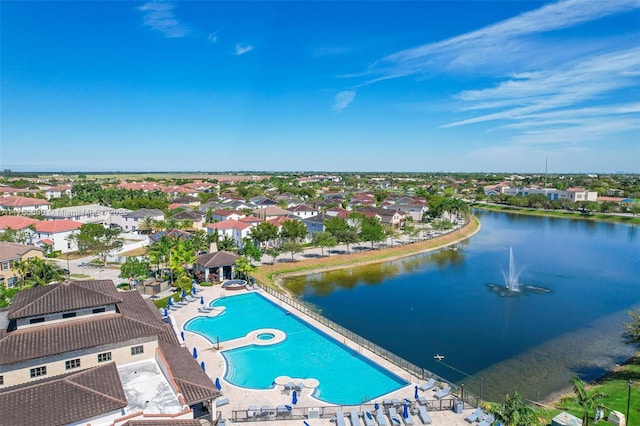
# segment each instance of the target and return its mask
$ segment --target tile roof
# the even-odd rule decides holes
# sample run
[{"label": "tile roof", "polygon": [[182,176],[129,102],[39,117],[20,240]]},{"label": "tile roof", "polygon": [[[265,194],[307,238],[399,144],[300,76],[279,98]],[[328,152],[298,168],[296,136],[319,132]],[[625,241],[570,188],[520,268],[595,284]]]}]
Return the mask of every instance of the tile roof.
[{"label": "tile roof", "polygon": [[18,259],[31,250],[35,250],[42,251],[40,247],[15,243],[4,242],[0,242],[0,261]]},{"label": "tile roof", "polygon": [[35,224],[39,222],[38,220],[27,217],[21,216],[6,215],[4,216],[0,216],[0,229],[6,229],[10,228],[14,230],[21,230]]},{"label": "tile roof", "polygon": [[36,232],[41,233],[56,233],[70,231],[79,229],[82,225],[82,223],[74,221],[68,220],[59,220],[41,221],[35,224],[35,228]]},{"label": "tile roof", "polygon": [[188,211],[183,211],[176,214],[170,217],[169,219],[184,220],[198,221],[202,219],[205,215],[203,212],[198,211],[186,210]]},{"label": "tile roof", "polygon": [[169,375],[180,389],[185,399],[186,405],[192,405],[206,400],[210,400],[220,395],[220,393],[211,380],[201,368],[199,364],[193,357],[191,353],[186,348],[169,344],[160,340],[159,348],[167,363]]},{"label": "tile roof", "polygon": [[43,199],[39,199],[35,198],[18,196],[9,196],[5,197],[0,197],[0,206],[13,207],[21,207],[34,206],[49,205],[49,202]]},{"label": "tile roof", "polygon": [[224,251],[218,251],[216,252],[203,254],[198,256],[196,260],[199,265],[206,268],[216,267],[229,265],[233,265],[240,256],[233,253],[228,252]]},{"label": "tile roof", "polygon": [[232,229],[243,230],[252,226],[248,223],[242,222],[235,220],[227,220],[207,225],[207,228],[214,229]]},{"label": "tile roof", "polygon": [[248,223],[258,223],[263,222],[263,220],[255,216],[251,215],[249,215],[249,216],[241,218],[237,221]]},{"label": "tile roof", "polygon": [[142,209],[134,210],[122,216],[128,218],[136,218],[155,217],[164,216],[164,214],[161,210],[157,209],[152,209],[140,208]]},{"label": "tile roof", "polygon": [[44,425],[48,426],[63,425],[76,422],[119,410],[127,406],[127,402],[115,363],[108,363],[100,366],[43,380],[0,390],[0,407],[2,407],[1,426],[31,426]]},{"label": "tile roof", "polygon": [[113,304],[123,301],[111,280],[96,280],[94,281],[74,281],[40,287],[28,292],[17,292],[8,315],[9,320],[29,317],[41,316],[58,312],[62,312]]}]

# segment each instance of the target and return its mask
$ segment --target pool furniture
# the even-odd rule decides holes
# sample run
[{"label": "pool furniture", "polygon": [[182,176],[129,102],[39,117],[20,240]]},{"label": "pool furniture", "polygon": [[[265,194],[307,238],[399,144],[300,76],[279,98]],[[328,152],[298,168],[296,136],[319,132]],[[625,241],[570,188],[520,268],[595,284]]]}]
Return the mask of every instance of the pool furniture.
[{"label": "pool furniture", "polygon": [[335,422],[337,426],[346,426],[345,420],[344,417],[344,413],[341,411],[337,411],[336,414]]},{"label": "pool furniture", "polygon": [[388,410],[388,414],[389,418],[391,421],[392,425],[400,425],[401,423],[400,417],[399,417],[395,408],[396,407],[389,407]]},{"label": "pool furniture", "polygon": [[436,382],[434,378],[432,378],[418,388],[422,391],[425,391],[430,389],[434,387]]},{"label": "pool furniture", "polygon": [[479,426],[488,426],[492,425],[495,420],[495,418],[493,414],[488,414],[485,419],[481,421],[478,425]]},{"label": "pool furniture", "polygon": [[217,425],[220,426],[226,426],[226,419],[221,419],[217,421]]},{"label": "pool furniture", "polygon": [[304,386],[301,382],[299,383],[294,384],[293,389],[294,390],[300,392],[303,390]]},{"label": "pool furniture", "polygon": [[422,396],[418,398],[418,402],[420,405],[424,405],[424,406],[428,405],[428,402],[426,398]]},{"label": "pool furniture", "polygon": [[406,416],[405,418],[403,414],[401,417],[405,425],[406,426],[413,426],[414,424],[411,414],[408,414],[407,418]]},{"label": "pool furniture", "polygon": [[291,409],[290,405],[289,407],[285,405],[278,405],[276,408],[276,416],[285,416],[291,414]]},{"label": "pool furniture", "polygon": [[427,412],[426,408],[424,405],[420,405],[418,409],[418,414],[422,424],[431,424],[432,422],[431,418],[430,417]]},{"label": "pool furniture", "polygon": [[213,311],[205,309],[201,307],[199,307],[198,309],[198,313],[199,312],[207,314],[211,313]]},{"label": "pool furniture", "polygon": [[398,407],[403,405],[403,402],[398,399],[392,399],[392,403],[394,407]]},{"label": "pool furniture", "polygon": [[365,424],[365,426],[375,426],[375,423],[372,414],[368,411],[364,411],[363,414],[363,420]]},{"label": "pool furniture", "polygon": [[229,404],[229,400],[227,397],[223,397],[215,400],[216,407],[219,407],[224,405]]},{"label": "pool furniture", "polygon": [[269,406],[262,406],[260,410],[260,416],[267,416],[272,415],[273,411]]},{"label": "pool furniture", "polygon": [[200,300],[197,298],[195,298],[189,295],[187,295],[184,299],[188,302],[190,303],[196,301]]},{"label": "pool furniture", "polygon": [[250,406],[247,410],[247,418],[252,418],[257,415],[257,410],[256,406]]},{"label": "pool furniture", "polygon": [[445,397],[450,394],[451,388],[449,385],[446,386],[435,394],[434,397],[438,399],[441,399]]},{"label": "pool furniture", "polygon": [[360,426],[359,416],[360,418],[359,412],[355,410],[351,410],[350,413],[350,417],[351,425],[354,426]]},{"label": "pool furniture", "polygon": [[480,421],[484,416],[485,415],[481,407],[477,407],[475,411],[465,418],[465,419],[468,423],[472,423]]},{"label": "pool furniture", "polygon": [[376,419],[378,423],[379,426],[387,426],[387,423],[383,412],[381,408],[379,408],[376,412]]}]

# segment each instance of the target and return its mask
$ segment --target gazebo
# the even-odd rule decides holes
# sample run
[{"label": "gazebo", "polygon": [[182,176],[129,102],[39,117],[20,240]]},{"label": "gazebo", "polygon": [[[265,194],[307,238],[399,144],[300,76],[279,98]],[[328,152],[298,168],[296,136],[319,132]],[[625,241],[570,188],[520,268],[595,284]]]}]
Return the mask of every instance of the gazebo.
[{"label": "gazebo", "polygon": [[196,270],[204,274],[204,280],[213,282],[217,281],[221,281],[234,278],[234,266],[235,262],[240,256],[234,253],[223,251],[218,251],[199,255],[196,259]]}]

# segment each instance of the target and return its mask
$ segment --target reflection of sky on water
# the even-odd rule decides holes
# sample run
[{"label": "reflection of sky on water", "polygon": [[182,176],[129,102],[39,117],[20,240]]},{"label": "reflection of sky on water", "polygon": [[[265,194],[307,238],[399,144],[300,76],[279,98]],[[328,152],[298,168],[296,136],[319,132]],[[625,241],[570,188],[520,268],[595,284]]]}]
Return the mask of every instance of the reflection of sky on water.
[{"label": "reflection of sky on water", "polygon": [[[444,353],[450,365],[473,376],[494,366],[510,362],[555,342],[541,363],[562,375],[562,371],[593,371],[588,368],[569,365],[561,353],[569,348],[560,343],[589,324],[595,324],[591,334],[607,339],[620,334],[620,323],[598,322],[603,319],[623,312],[633,304],[640,303],[637,237],[625,225],[480,212],[482,230],[454,250],[441,250],[383,264],[322,273],[287,281],[303,299],[314,304],[328,317],[414,363],[453,380],[461,381],[465,376],[433,361],[434,353]],[[513,247],[516,266],[522,269],[520,283],[551,289],[551,294],[524,294],[517,297],[501,297],[487,288],[488,283],[504,284],[503,272],[509,263],[509,246]],[[613,366],[628,348],[622,347],[618,339],[611,350],[597,344],[587,353]],[[538,394],[554,390],[559,385],[551,372],[548,378],[535,386]],[[521,373],[526,377],[532,370],[525,367]]]}]

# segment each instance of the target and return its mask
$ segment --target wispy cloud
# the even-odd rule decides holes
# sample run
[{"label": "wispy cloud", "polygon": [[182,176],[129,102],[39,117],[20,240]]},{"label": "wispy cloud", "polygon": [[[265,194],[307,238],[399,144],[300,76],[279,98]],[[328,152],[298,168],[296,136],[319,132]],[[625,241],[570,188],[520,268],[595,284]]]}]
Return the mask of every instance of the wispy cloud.
[{"label": "wispy cloud", "polygon": [[351,90],[345,90],[347,91],[342,91],[336,94],[334,99],[333,110],[337,112],[340,112],[347,108],[354,100],[356,96],[356,92]]},{"label": "wispy cloud", "polygon": [[174,6],[170,3],[166,2],[148,2],[137,8],[143,15],[143,20],[144,24],[152,29],[163,33],[166,38],[177,38],[184,37],[188,32],[188,28],[173,15],[173,10]]},{"label": "wispy cloud", "polygon": [[246,45],[236,44],[234,52],[234,55],[239,56],[247,53],[253,50],[254,50],[254,46],[250,45]]},{"label": "wispy cloud", "polygon": [[215,32],[211,33],[210,32],[207,38],[208,42],[212,44],[213,44],[217,43],[218,39],[218,31]]}]

